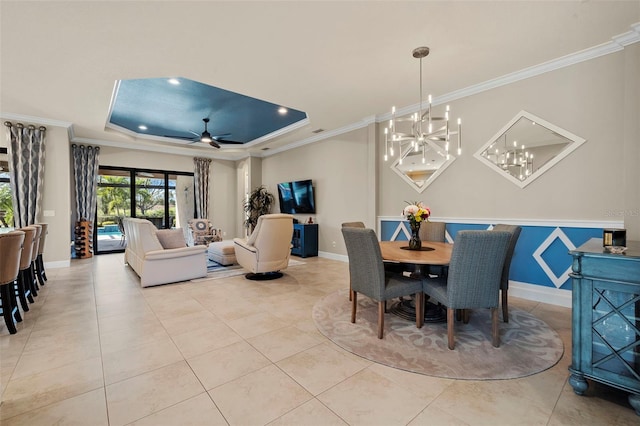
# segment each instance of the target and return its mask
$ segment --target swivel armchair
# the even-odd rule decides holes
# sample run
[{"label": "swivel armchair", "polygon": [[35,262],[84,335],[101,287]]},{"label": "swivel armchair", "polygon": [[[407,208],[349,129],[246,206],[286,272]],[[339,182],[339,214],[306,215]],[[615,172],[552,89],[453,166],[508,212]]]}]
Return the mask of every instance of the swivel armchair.
[{"label": "swivel armchair", "polygon": [[237,262],[250,272],[244,276],[248,279],[260,280],[275,279],[284,276],[280,271],[287,268],[291,251],[291,242],[293,234],[293,216],[288,214],[267,214],[259,217],[256,226],[251,235],[247,240],[239,238],[234,239],[235,251]]}]

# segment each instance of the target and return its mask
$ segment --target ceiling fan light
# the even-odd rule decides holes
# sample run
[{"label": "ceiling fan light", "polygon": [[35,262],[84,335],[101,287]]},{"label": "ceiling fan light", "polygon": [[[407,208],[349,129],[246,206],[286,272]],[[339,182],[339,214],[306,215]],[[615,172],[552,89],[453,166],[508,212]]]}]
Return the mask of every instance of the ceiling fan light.
[{"label": "ceiling fan light", "polygon": [[203,142],[210,142],[213,140],[210,134],[206,131],[202,134],[200,141]]}]

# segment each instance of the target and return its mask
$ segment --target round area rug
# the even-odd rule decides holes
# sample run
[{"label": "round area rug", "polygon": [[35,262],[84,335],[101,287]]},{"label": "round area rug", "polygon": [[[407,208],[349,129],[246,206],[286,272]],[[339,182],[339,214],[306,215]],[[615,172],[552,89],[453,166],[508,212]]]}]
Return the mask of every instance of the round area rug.
[{"label": "round area rug", "polygon": [[458,321],[455,325],[455,350],[449,350],[447,346],[447,328],[446,323],[424,325],[422,329],[417,329],[415,324],[389,313],[385,314],[384,339],[377,339],[377,303],[364,296],[359,297],[355,324],[350,323],[351,303],[348,299],[348,291],[341,290],[325,297],[314,305],[312,313],[315,324],[321,333],[344,349],[369,360],[392,367],[426,375],[448,378],[481,380],[508,379],[528,376],[545,370],[556,364],[562,356],[564,349],[562,339],[547,324],[533,315],[522,310],[511,308],[509,323],[499,322],[501,342],[499,349],[491,345],[491,322],[489,309],[472,311],[468,325]]}]

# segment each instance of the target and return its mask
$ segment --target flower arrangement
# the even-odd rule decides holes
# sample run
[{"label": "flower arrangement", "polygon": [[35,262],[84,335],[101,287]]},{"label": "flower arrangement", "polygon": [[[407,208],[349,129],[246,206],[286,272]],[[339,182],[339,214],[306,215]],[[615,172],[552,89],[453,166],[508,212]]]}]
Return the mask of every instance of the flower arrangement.
[{"label": "flower arrangement", "polygon": [[421,202],[414,201],[412,202],[405,202],[408,204],[403,210],[403,214],[406,218],[411,224],[419,224],[423,221],[428,220],[431,213],[429,208]]}]

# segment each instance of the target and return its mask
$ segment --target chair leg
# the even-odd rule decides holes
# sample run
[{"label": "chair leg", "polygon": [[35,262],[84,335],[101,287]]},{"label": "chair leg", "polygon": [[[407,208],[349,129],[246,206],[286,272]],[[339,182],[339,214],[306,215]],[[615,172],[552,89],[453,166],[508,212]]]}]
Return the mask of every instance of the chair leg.
[{"label": "chair leg", "polygon": [[494,347],[499,347],[500,345],[500,339],[498,323],[498,309],[497,307],[495,308],[491,308],[492,326],[492,343]]},{"label": "chair leg", "polygon": [[424,292],[419,292],[415,294],[415,298],[416,322],[416,326],[418,329],[422,328],[424,321]]},{"label": "chair leg", "polygon": [[447,308],[447,323],[448,345],[448,349],[453,350],[455,346],[454,331],[454,322],[455,310],[451,308]]},{"label": "chair leg", "polygon": [[37,278],[40,284],[40,286],[44,286],[45,285],[46,277],[45,278],[43,263],[42,258],[42,254],[39,254],[36,259],[35,262],[35,270]]},{"label": "chair leg", "polygon": [[29,307],[27,301],[27,297],[30,303],[34,303],[33,297],[31,296],[30,287],[27,291],[28,279],[28,269],[24,269],[19,272],[17,283],[17,294],[21,305],[24,312],[29,311]]},{"label": "chair leg", "polygon": [[2,302],[3,315],[6,326],[10,334],[16,334],[17,330],[15,324],[13,314],[13,308],[11,301],[13,299],[11,296],[11,292],[13,289],[13,284],[6,284],[1,286],[0,287],[0,298]]},{"label": "chair leg", "polygon": [[468,324],[470,317],[470,309],[463,309],[462,312],[462,321],[464,324]]},{"label": "chair leg", "polygon": [[35,297],[37,297],[39,288],[36,277],[34,264],[32,261],[32,263],[28,270],[29,272],[29,283],[31,291],[31,294]]},{"label": "chair leg", "polygon": [[352,301],[353,299],[353,292],[352,287],[350,282],[349,291],[349,301]]},{"label": "chair leg", "polygon": [[351,319],[351,323],[355,323],[356,314],[357,300],[357,292],[353,291],[351,291],[352,297],[352,306]]},{"label": "chair leg", "polygon": [[385,301],[382,301],[378,302],[378,338],[381,339],[383,338],[384,321],[385,305]]},{"label": "chair leg", "polygon": [[508,301],[507,296],[508,291],[507,289],[503,289],[502,291],[501,289],[502,303],[503,322],[507,323],[509,322],[508,311]]}]

